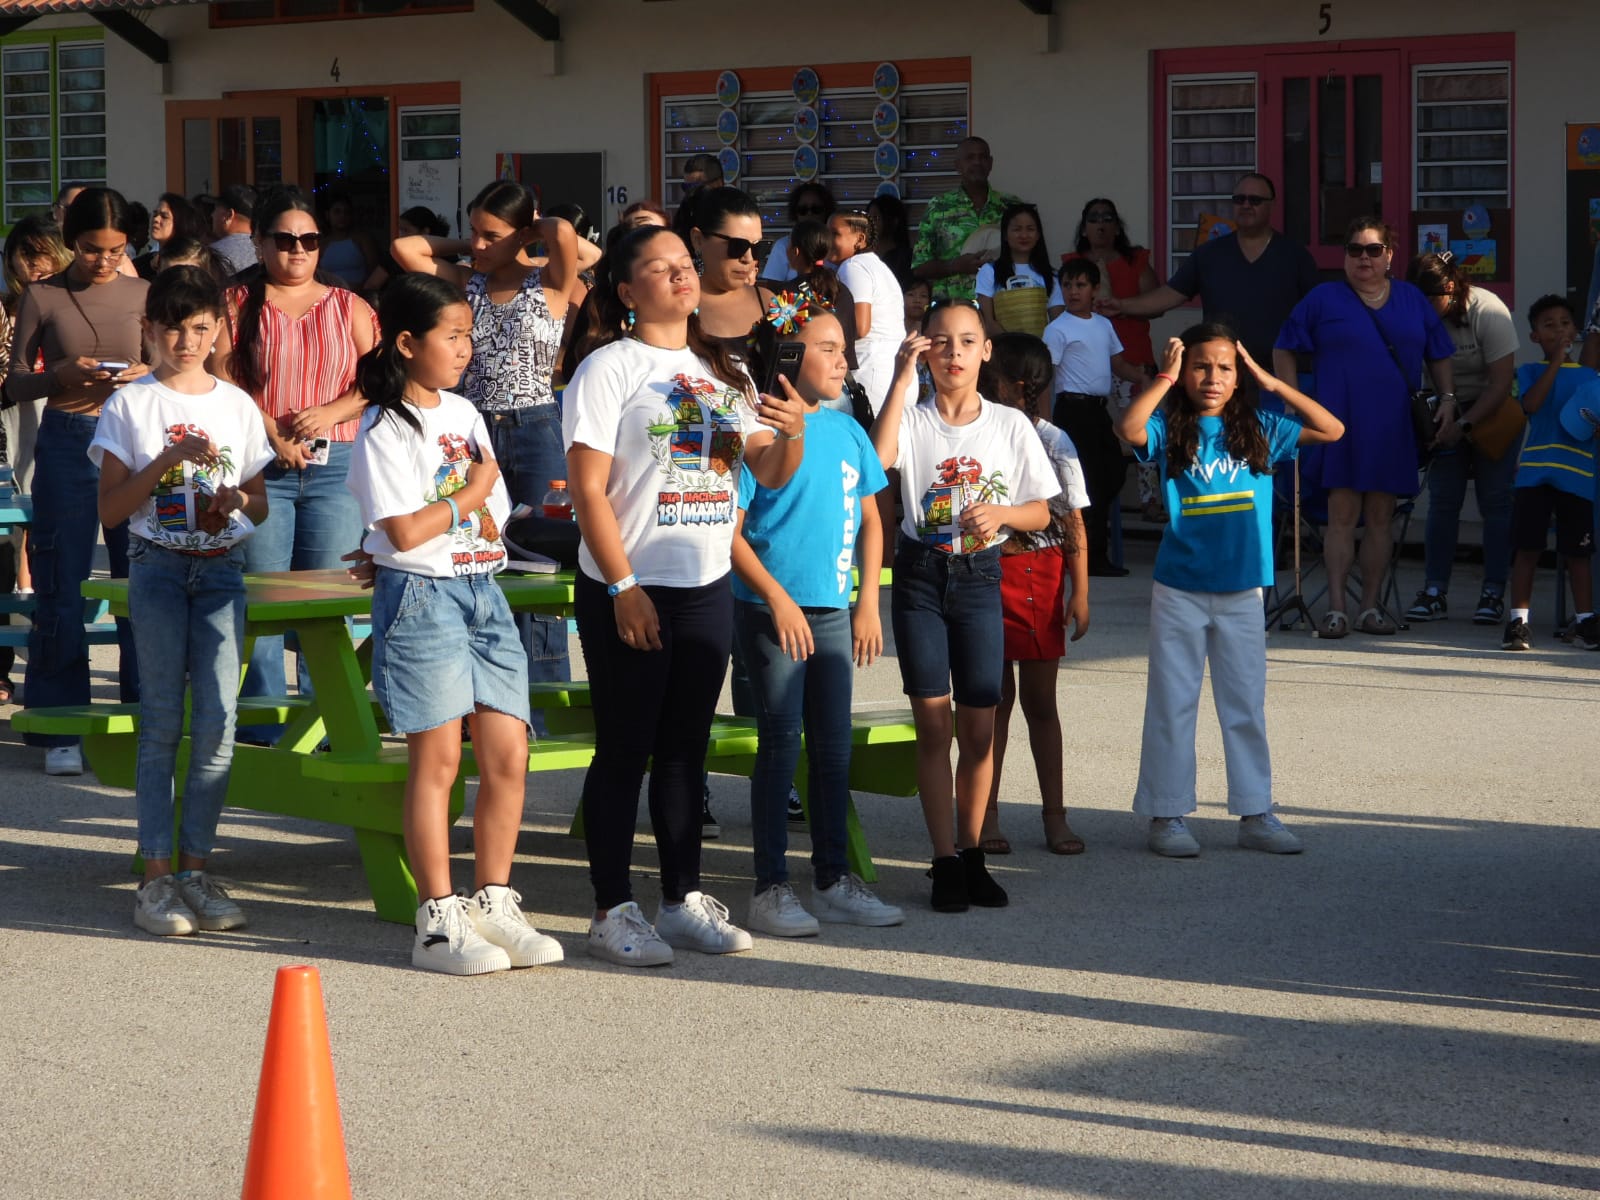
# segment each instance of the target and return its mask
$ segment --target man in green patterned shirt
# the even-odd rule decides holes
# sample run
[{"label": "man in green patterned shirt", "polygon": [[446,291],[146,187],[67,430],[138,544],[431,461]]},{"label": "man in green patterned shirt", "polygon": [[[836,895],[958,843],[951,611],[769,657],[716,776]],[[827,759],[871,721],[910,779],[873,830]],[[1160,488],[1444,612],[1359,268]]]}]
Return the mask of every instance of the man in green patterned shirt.
[{"label": "man in green patterned shirt", "polygon": [[931,281],[935,300],[974,302],[976,275],[983,263],[998,258],[998,237],[994,252],[964,252],[965,241],[977,230],[988,225],[997,231],[1003,210],[1018,198],[991,188],[988,181],[994,163],[988,143],[982,138],[970,137],[957,144],[955,162],[962,186],[931,199],[920,226],[913,254],[913,276]]}]

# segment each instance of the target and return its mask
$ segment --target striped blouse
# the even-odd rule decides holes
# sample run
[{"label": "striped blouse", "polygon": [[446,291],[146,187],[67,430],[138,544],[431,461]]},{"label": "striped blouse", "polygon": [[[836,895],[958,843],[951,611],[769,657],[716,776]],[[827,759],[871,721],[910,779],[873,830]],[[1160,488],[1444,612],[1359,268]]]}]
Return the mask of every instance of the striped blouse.
[{"label": "striped blouse", "polygon": [[[331,287],[296,321],[266,298],[261,307],[258,353],[266,365],[264,389],[252,396],[267,418],[278,420],[280,432],[287,432],[286,419],[300,410],[335,400],[351,388],[360,354],[352,335],[352,323],[357,307],[366,311],[376,329],[376,317],[365,300],[347,289]],[[331,441],[353,442],[360,424],[359,418],[334,425],[327,434]],[[245,302],[247,287],[242,285],[228,290],[233,325]]]}]

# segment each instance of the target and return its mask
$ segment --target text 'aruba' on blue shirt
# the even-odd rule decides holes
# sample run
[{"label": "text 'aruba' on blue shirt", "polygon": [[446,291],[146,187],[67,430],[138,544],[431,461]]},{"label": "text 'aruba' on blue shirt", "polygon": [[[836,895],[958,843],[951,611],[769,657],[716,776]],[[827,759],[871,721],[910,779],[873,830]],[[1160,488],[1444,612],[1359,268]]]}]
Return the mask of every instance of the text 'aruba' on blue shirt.
[{"label": "text 'aruba' on blue shirt", "polygon": [[[1176,479],[1169,477],[1166,454],[1168,430],[1165,415],[1157,411],[1146,424],[1146,446],[1135,451],[1138,459],[1159,464],[1169,519],[1156,556],[1154,579],[1168,587],[1195,592],[1230,592],[1273,585],[1272,476],[1253,473],[1248,464],[1234,459],[1227,450],[1221,417],[1201,416],[1196,460]],[[1303,424],[1293,417],[1261,410],[1257,415],[1268,443],[1270,463],[1275,464],[1295,458]]]},{"label": "text 'aruba' on blue shirt", "polygon": [[[887,478],[870,441],[854,418],[826,407],[806,416],[805,449],[800,466],[784,487],[774,490],[761,486],[748,468],[741,473],[738,506],[745,511],[743,533],[763,565],[800,607],[847,608],[852,588],[851,573],[863,502],[887,486]],[[736,599],[761,604],[761,600],[735,576],[732,585]]]},{"label": "text 'aruba' on blue shirt", "polygon": [[[1596,498],[1594,439],[1580,442],[1565,431],[1560,420],[1563,411],[1570,403],[1600,411],[1600,386],[1593,386],[1600,377],[1593,369],[1567,362],[1559,370],[1549,394],[1537,412],[1529,415],[1527,432],[1514,481],[1514,488],[1531,488],[1544,484],[1587,500]],[[1521,365],[1516,372],[1517,397],[1525,396],[1547,369],[1546,362]]]}]

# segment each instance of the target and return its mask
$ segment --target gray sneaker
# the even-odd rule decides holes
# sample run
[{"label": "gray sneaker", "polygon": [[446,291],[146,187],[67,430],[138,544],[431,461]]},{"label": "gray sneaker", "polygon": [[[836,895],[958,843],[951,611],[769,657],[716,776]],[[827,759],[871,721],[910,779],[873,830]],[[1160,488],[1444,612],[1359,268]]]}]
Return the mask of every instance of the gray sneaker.
[{"label": "gray sneaker", "polygon": [[202,871],[186,877],[175,877],[178,890],[184,902],[195,915],[201,931],[224,931],[243,927],[247,920],[239,907],[210,875]]},{"label": "gray sneaker", "polygon": [[820,932],[819,921],[802,906],[791,884],[785,882],[774,885],[752,897],[747,914],[747,924],[750,929],[780,937],[798,937],[817,936]]},{"label": "gray sneaker", "polygon": [[1286,828],[1273,812],[1269,812],[1243,817],[1239,821],[1238,844],[1241,848],[1279,854],[1297,854],[1302,852],[1303,846],[1300,839]]},{"label": "gray sneaker", "polygon": [[661,939],[674,948],[690,949],[709,954],[733,953],[752,949],[753,943],[749,933],[728,922],[728,909],[714,898],[698,890],[687,894],[680,905],[672,908],[662,904],[655,921],[655,930]]},{"label": "gray sneaker", "polygon": [[169,874],[147,882],[137,889],[134,922],[141,929],[160,936],[191,935],[199,928],[195,914],[186,904],[179,890],[177,881],[173,875]]},{"label": "gray sneaker", "polygon": [[1183,817],[1164,818],[1151,818],[1147,844],[1150,850],[1161,856],[1179,858],[1198,857],[1201,846],[1187,828]]},{"label": "gray sneaker", "polygon": [[828,888],[813,888],[813,903],[820,921],[871,927],[884,927],[902,924],[904,920],[903,909],[882,902],[855,874],[846,874]]}]

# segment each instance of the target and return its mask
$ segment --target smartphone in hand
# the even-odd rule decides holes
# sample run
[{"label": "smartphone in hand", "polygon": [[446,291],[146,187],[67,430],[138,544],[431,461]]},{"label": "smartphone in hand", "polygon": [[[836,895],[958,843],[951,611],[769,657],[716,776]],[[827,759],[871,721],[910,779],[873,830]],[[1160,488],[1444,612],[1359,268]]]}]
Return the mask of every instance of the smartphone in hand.
[{"label": "smartphone in hand", "polygon": [[787,378],[792,385],[796,384],[806,348],[803,342],[785,341],[778,345],[762,391],[765,395],[781,397],[784,395],[779,382],[780,377]]}]

